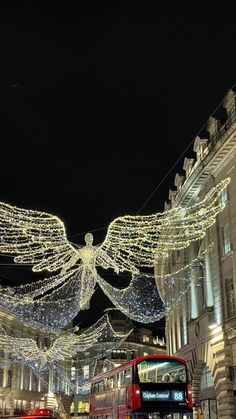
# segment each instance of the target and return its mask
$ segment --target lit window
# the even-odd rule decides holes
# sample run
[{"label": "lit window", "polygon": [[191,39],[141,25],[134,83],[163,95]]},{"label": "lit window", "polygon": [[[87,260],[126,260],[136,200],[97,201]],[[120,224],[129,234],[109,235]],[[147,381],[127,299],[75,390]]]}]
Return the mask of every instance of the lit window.
[{"label": "lit window", "polygon": [[147,352],[143,352],[143,356],[148,356],[148,353]]},{"label": "lit window", "polygon": [[186,382],[186,369],[185,365],[178,361],[172,360],[159,359],[157,360],[146,360],[139,363],[137,367],[138,371],[138,376],[140,383],[160,383],[169,381],[174,382]]},{"label": "lit window", "polygon": [[127,351],[123,349],[116,349],[118,350],[113,350],[111,356],[112,359],[126,359],[127,357]]},{"label": "lit window", "polygon": [[223,255],[225,255],[231,251],[230,235],[229,228],[229,224],[226,224],[226,225],[222,227],[222,231],[223,249]]},{"label": "lit window", "polygon": [[78,413],[88,413],[89,411],[89,403],[85,401],[79,401],[78,406]]},{"label": "lit window", "polygon": [[87,365],[83,367],[83,373],[84,379],[88,379],[89,377],[89,365]]},{"label": "lit window", "polygon": [[71,367],[71,379],[75,379],[75,375],[76,369],[75,367]]},{"label": "lit window", "polygon": [[143,335],[143,342],[145,343],[149,343],[150,338],[149,337],[148,335]]}]

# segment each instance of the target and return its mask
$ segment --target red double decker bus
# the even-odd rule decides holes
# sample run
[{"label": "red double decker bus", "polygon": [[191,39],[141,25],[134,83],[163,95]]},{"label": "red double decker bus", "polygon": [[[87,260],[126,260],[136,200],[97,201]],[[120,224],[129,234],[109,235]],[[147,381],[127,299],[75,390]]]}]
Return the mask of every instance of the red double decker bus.
[{"label": "red double decker bus", "polygon": [[159,355],[153,355],[134,359],[127,363],[96,377],[92,381],[90,403],[90,419],[122,419],[177,418],[192,418],[192,395],[191,386],[188,382],[187,366],[186,361],[178,357]]}]

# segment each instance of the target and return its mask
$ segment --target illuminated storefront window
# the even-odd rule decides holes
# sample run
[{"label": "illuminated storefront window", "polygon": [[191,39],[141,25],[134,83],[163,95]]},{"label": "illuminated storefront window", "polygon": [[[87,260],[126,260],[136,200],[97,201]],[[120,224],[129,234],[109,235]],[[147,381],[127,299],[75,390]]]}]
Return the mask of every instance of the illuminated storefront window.
[{"label": "illuminated storefront window", "polygon": [[79,401],[78,404],[78,413],[85,413],[89,412],[89,402],[85,401]]}]

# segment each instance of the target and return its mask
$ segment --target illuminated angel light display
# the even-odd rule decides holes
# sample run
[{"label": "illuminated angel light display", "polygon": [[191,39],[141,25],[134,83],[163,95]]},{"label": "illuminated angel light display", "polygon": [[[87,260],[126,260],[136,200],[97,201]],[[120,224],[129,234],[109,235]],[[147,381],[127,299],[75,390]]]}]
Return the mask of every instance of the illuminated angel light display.
[{"label": "illuminated angel light display", "polygon": [[[4,325],[0,325],[0,345],[1,349],[7,355],[0,359],[0,368],[10,368],[15,365],[19,364],[31,369],[34,375],[51,391],[57,391],[59,382],[64,382],[75,393],[81,392],[88,393],[90,388],[91,380],[95,373],[96,368],[101,359],[109,355],[108,353],[123,344],[133,330],[126,333],[117,333],[113,328],[107,314],[90,327],[78,335],[67,331],[59,330],[56,332],[44,335],[50,343],[43,347],[44,340],[36,343],[36,339],[21,336],[11,336],[13,330],[9,324]],[[88,376],[84,374],[84,366],[88,364],[90,372]],[[74,365],[74,376],[71,375],[71,365]],[[71,329],[75,332],[78,328]],[[88,353],[91,355],[88,359]],[[20,335],[20,331],[16,333]]]},{"label": "illuminated angel light display", "polygon": [[[146,269],[153,268],[155,264],[164,264],[167,258],[173,251],[186,248],[193,242],[204,237],[208,228],[214,224],[217,214],[222,211],[225,205],[219,201],[219,197],[231,179],[227,178],[214,187],[210,191],[201,202],[187,208],[177,207],[164,212],[151,215],[125,216],[117,218],[109,225],[104,242],[97,246],[93,246],[93,237],[91,233],[85,235],[85,246],[74,245],[67,239],[64,224],[58,217],[39,211],[21,209],[4,203],[0,203],[0,253],[8,255],[14,255],[14,262],[33,265],[33,271],[37,272],[45,270],[52,272],[61,271],[58,275],[40,282],[36,285],[28,285],[16,290],[17,299],[20,293],[25,294],[21,304],[35,305],[34,298],[46,309],[46,301],[48,294],[41,296],[50,290],[52,294],[51,301],[55,301],[55,296],[65,285],[71,281],[77,286],[76,302],[78,311],[88,308],[97,281],[114,304],[121,307],[119,293],[111,289],[97,273],[97,266],[106,269],[112,269],[116,274],[127,272],[133,276],[130,287],[137,286],[137,278],[141,278]],[[10,304],[12,296],[8,293],[1,293],[6,304]],[[135,303],[134,293],[130,292],[131,297],[130,304]],[[126,314],[132,313],[133,308],[126,309]],[[160,302],[160,313],[164,311]],[[146,321],[151,318],[147,313]]]},{"label": "illuminated angel light display", "polygon": [[55,362],[62,361],[73,358],[76,354],[80,360],[80,353],[82,354],[87,350],[92,348],[93,352],[96,353],[96,358],[98,358],[108,351],[112,350],[124,342],[132,331],[125,334],[115,332],[111,324],[107,315],[105,315],[92,326],[79,335],[62,331],[58,334],[51,335],[52,341],[49,348],[46,347],[40,348],[33,338],[10,336],[6,331],[3,326],[0,327],[1,331],[0,336],[0,345],[1,349],[11,355],[7,362],[20,363],[33,368],[38,371],[48,368]]}]

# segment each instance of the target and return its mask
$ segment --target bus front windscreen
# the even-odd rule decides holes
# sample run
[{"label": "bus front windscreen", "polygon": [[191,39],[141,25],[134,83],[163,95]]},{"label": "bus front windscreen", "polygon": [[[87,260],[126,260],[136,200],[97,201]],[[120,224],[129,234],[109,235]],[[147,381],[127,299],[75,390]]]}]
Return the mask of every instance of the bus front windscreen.
[{"label": "bus front windscreen", "polygon": [[182,363],[176,360],[172,359],[157,359],[153,360],[147,360],[140,362],[137,366],[138,378],[140,383],[182,383],[186,383],[187,378],[186,373],[186,366]]}]

